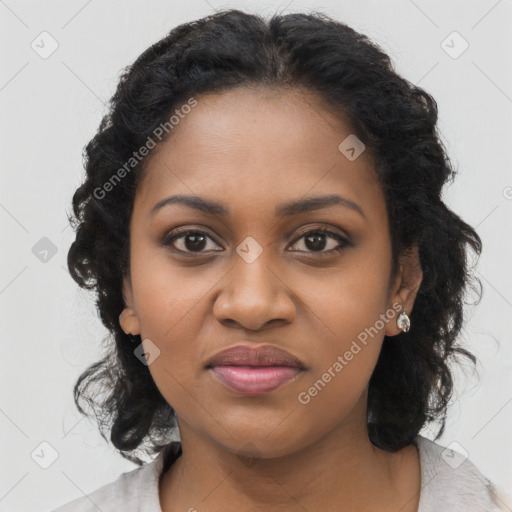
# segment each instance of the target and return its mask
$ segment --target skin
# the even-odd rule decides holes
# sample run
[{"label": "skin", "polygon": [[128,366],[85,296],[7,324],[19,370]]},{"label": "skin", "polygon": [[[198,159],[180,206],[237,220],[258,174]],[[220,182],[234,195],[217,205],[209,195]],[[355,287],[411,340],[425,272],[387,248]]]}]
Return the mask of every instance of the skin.
[{"label": "skin", "polygon": [[[146,351],[161,350],[148,368],[161,393],[177,413],[183,454],[163,476],[159,489],[162,512],[195,510],[294,511],[417,511],[420,488],[420,467],[417,449],[412,444],[393,454],[373,446],[367,436],[367,385],[378,358],[384,335],[399,335],[393,304],[399,303],[410,315],[422,276],[416,247],[402,256],[399,275],[391,282],[391,246],[385,201],[368,150],[351,162],[337,147],[353,131],[346,122],[330,114],[321,99],[312,92],[296,89],[239,89],[197,97],[198,103],[148,159],[144,178],[137,191],[131,223],[130,274],[124,283],[126,307],[119,320],[126,333],[141,334]],[[277,345],[299,358],[308,368],[288,384],[263,396],[241,396],[222,385],[204,366],[214,353],[240,343]],[[299,393],[306,391],[348,350],[355,339],[390,309],[394,315],[307,405],[298,400]],[[276,206],[289,201],[336,193],[358,204],[365,216],[341,204],[284,217],[275,215]],[[226,217],[205,213],[181,204],[167,205],[152,216],[150,211],[158,201],[175,194],[195,195],[222,203],[230,212]],[[183,236],[165,247],[161,240],[176,227],[202,230],[208,237],[198,250]],[[352,242],[339,252],[331,251],[341,244],[329,235],[316,247],[306,240],[305,229],[326,228]],[[249,235],[263,250],[251,264],[235,251]]]}]

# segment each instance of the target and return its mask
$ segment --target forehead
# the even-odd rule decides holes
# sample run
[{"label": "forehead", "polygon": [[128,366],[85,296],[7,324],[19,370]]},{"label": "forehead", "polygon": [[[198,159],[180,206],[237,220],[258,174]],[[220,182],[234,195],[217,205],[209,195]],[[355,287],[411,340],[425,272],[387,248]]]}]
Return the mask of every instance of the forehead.
[{"label": "forehead", "polygon": [[282,202],[284,198],[297,198],[309,194],[343,192],[355,198],[375,199],[381,193],[371,156],[365,149],[355,160],[349,160],[338,146],[349,137],[355,137],[347,120],[335,115],[317,94],[303,89],[260,88],[240,88],[213,94],[198,95],[195,99],[197,103],[188,113],[181,115],[170,136],[153,150],[145,167],[145,175],[137,193],[137,202],[155,202],[173,193],[194,194],[234,202],[241,206],[264,201]]}]

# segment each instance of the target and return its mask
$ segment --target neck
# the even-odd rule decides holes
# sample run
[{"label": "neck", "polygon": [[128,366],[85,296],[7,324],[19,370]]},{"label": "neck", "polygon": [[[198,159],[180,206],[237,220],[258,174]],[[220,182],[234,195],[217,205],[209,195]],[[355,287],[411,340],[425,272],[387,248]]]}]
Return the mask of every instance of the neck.
[{"label": "neck", "polygon": [[390,510],[416,510],[415,492],[418,482],[405,483],[403,478],[406,460],[419,474],[418,462],[410,458],[418,455],[414,447],[393,453],[378,449],[370,442],[366,428],[366,399],[358,403],[349,416],[333,430],[316,442],[290,454],[273,458],[243,457],[228,450],[211,439],[199,435],[184,423],[179,423],[183,453],[162,478],[160,495],[163,512],[173,512],[177,510],[206,510],[213,512],[230,510],[236,500],[236,509],[254,512],[277,512],[295,510],[386,510],[388,505]]}]

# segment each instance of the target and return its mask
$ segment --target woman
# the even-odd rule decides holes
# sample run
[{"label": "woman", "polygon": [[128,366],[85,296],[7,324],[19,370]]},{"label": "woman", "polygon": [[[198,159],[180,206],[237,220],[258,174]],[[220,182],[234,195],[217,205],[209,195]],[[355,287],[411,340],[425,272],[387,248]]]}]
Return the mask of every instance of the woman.
[{"label": "woman", "polygon": [[[452,388],[451,359],[476,357],[455,343],[463,322],[463,298],[472,276],[466,264],[468,249],[480,255],[481,241],[477,233],[441,201],[441,190],[455,174],[437,133],[437,105],[431,96],[395,73],[389,57],[367,37],[322,14],[274,16],[270,21],[234,9],[179,26],[142,54],[123,74],[108,113],[86,151],[86,180],[73,196],[75,239],[68,254],[69,271],[80,286],[96,291],[99,314],[116,341],[105,359],[90,367],[75,385],[75,401],[87,400],[121,455],[141,466],[107,485],[60,508],[58,512],[103,510],[171,512],[180,510],[243,511],[346,510],[422,512],[499,510],[500,500],[492,483],[465,457],[418,434],[433,420],[439,420],[442,434]],[[145,466],[138,454],[159,455]],[[100,384],[101,396],[91,389],[92,384]]]}]

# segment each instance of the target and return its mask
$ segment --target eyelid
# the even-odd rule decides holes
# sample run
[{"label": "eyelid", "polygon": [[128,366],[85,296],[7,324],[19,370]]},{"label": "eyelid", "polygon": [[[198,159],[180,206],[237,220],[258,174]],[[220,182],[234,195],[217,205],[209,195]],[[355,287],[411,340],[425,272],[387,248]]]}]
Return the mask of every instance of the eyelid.
[{"label": "eyelid", "polygon": [[[165,246],[172,246],[172,242],[177,239],[191,233],[199,233],[204,235],[214,241],[217,245],[222,246],[216,241],[215,237],[210,234],[211,229],[203,227],[196,227],[185,226],[172,229],[165,234],[162,239],[161,243]],[[176,250],[182,253],[186,253],[186,251]]]},{"label": "eyelid", "polygon": [[[298,230],[296,235],[289,245],[293,246],[305,236],[311,233],[321,233],[337,241],[339,246],[336,248],[325,251],[296,251],[302,253],[322,256],[323,255],[330,255],[339,251],[345,248],[353,245],[351,239],[348,235],[337,232],[334,227],[330,227],[314,225],[308,225]],[[199,233],[209,238],[217,245],[221,247],[223,246],[215,240],[215,237],[210,235],[210,229],[205,227],[197,227],[183,226],[171,230],[165,234],[162,240],[162,245],[168,247],[180,254],[187,255],[210,255],[214,252],[220,252],[225,249],[214,249],[206,252],[202,251],[195,252],[193,251],[184,251],[173,246],[173,241],[177,240],[190,233]],[[288,232],[286,238],[290,237]]]},{"label": "eyelid", "polygon": [[318,232],[326,234],[330,236],[334,235],[342,239],[348,243],[351,241],[348,235],[343,233],[337,232],[335,227],[328,227],[320,225],[309,225],[305,227],[298,230],[297,234],[292,243],[294,243],[301,238],[311,232]]},{"label": "eyelid", "polygon": [[323,234],[329,238],[336,240],[338,247],[324,251],[297,251],[297,252],[310,255],[327,256],[337,253],[348,247],[353,246],[351,239],[347,236],[325,227],[309,227],[308,229],[302,230],[290,244],[292,246],[311,233],[318,233]]}]

